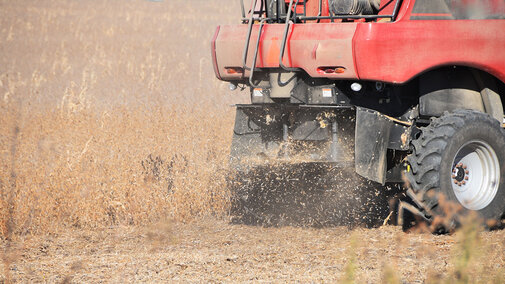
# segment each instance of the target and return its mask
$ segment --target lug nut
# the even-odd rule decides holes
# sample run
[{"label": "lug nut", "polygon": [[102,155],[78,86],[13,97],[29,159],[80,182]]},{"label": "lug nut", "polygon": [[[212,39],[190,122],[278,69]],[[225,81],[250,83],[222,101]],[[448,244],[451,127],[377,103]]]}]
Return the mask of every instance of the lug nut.
[{"label": "lug nut", "polygon": [[467,176],[466,175],[465,180],[469,180],[469,177]]},{"label": "lug nut", "polygon": [[467,169],[467,166],[465,165],[461,166],[464,168],[462,169]]},{"label": "lug nut", "polygon": [[464,181],[460,182],[464,185],[466,184],[466,181]]},{"label": "lug nut", "polygon": [[453,183],[458,184],[458,181],[456,180],[453,181],[455,182]]},{"label": "lug nut", "polygon": [[456,169],[454,168],[452,172],[455,173],[456,173]]},{"label": "lug nut", "polygon": [[452,178],[455,179],[456,177],[456,175],[452,175]]},{"label": "lug nut", "polygon": [[465,174],[469,174],[469,171],[467,170],[465,170]]}]

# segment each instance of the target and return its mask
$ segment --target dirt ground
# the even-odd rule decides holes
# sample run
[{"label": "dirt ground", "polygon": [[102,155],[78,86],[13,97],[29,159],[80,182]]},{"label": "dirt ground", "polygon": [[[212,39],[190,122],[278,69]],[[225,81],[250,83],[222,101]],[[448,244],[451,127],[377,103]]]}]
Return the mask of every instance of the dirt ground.
[{"label": "dirt ground", "polygon": [[[237,23],[240,16],[239,1],[205,0],[126,1],[118,0],[39,0],[0,0],[0,282],[83,282],[276,282],[409,283],[470,282],[505,283],[505,230],[481,232],[470,223],[454,234],[446,235],[402,231],[398,226],[382,225],[390,210],[389,198],[395,198],[394,191],[370,191],[349,174],[318,176],[299,168],[283,176],[276,171],[259,172],[255,178],[262,182],[253,195],[241,193],[239,207],[234,207],[229,189],[227,167],[234,116],[230,104],[247,102],[247,92],[230,93],[226,85],[214,78],[210,57],[210,40],[217,25]],[[349,178],[345,191],[324,188],[321,184],[340,183]],[[230,213],[246,213],[231,219]],[[300,186],[300,175],[307,179]],[[331,206],[327,211],[321,204]]]},{"label": "dirt ground", "polygon": [[[359,283],[392,282],[388,270],[404,283],[417,283],[434,282],[447,276],[454,268],[454,249],[457,245],[459,235],[406,234],[397,226],[386,226],[375,229],[360,228],[352,230],[342,227],[318,229],[289,227],[269,228],[229,224],[223,221],[208,219],[188,224],[163,223],[145,228],[120,227],[94,231],[75,230],[52,236],[26,238],[22,247],[18,248],[10,272],[13,280],[24,282],[59,282],[65,279],[79,283],[88,282],[160,282],[164,281],[203,282],[281,282],[333,282],[345,280],[349,263],[355,265],[354,280]],[[505,231],[484,232],[480,237],[483,244],[492,248],[483,259],[490,279],[474,279],[470,282],[486,282],[493,279],[503,284],[503,275],[496,275],[505,264]]]},{"label": "dirt ground", "polygon": [[[351,231],[343,227],[316,229],[287,227],[281,228],[268,228],[234,225],[215,220],[204,220],[191,224],[166,224],[142,229],[127,227],[112,228],[101,231],[72,231],[60,235],[26,239],[22,248],[18,248],[18,255],[10,269],[12,279],[24,282],[58,282],[67,279],[77,282],[122,282],[127,281],[158,282],[167,280],[197,282],[276,281],[332,282],[344,279],[349,262],[353,258],[356,269],[355,281],[362,283],[376,283],[388,277],[383,272],[389,266],[398,278],[407,283],[422,283],[442,277],[452,270],[453,249],[459,236],[420,234],[405,235],[398,227],[387,226],[376,229],[355,229]],[[494,249],[485,259],[491,269],[503,268],[504,262],[505,235],[503,231],[482,233],[482,242]]]}]

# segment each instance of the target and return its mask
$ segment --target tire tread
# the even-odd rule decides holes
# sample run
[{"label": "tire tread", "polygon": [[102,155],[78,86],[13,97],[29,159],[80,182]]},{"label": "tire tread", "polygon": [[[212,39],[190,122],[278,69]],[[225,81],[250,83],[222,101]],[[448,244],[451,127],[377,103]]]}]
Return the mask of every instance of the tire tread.
[{"label": "tire tread", "polygon": [[[436,206],[438,202],[436,194],[430,193],[434,190],[438,192],[440,185],[440,163],[444,152],[449,142],[453,135],[465,127],[465,123],[477,120],[484,120],[495,127],[501,128],[500,122],[488,115],[478,111],[472,110],[457,110],[451,113],[446,112],[440,117],[432,119],[432,121],[428,126],[421,128],[422,134],[418,139],[411,142],[412,148],[412,153],[407,158],[407,162],[409,163],[411,170],[407,172],[406,177],[413,190],[430,209]],[[427,162],[428,157],[437,162]]]}]

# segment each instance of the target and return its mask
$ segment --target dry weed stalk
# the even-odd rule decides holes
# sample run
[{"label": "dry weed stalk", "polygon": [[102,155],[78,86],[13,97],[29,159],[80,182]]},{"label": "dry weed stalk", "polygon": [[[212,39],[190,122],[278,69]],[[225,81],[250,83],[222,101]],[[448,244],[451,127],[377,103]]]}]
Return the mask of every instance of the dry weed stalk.
[{"label": "dry weed stalk", "polygon": [[346,253],[348,258],[347,263],[344,269],[344,274],[340,282],[343,283],[347,284],[351,284],[356,282],[356,274],[358,270],[357,258],[358,242],[359,237],[357,233],[355,233],[351,235],[350,240],[350,244],[348,248]]},{"label": "dry weed stalk", "polygon": [[2,252],[2,259],[4,271],[5,282],[10,284],[11,280],[10,270],[11,265],[17,257],[17,253],[13,240],[15,237],[15,216],[16,206],[15,202],[18,193],[17,160],[20,130],[19,125],[21,118],[21,112],[22,106],[20,102],[18,102],[17,107],[5,112],[12,114],[12,132],[7,135],[7,143],[9,146],[9,152],[8,171],[8,185],[1,184],[0,217],[1,215],[0,224],[1,234],[5,239],[5,245]]}]

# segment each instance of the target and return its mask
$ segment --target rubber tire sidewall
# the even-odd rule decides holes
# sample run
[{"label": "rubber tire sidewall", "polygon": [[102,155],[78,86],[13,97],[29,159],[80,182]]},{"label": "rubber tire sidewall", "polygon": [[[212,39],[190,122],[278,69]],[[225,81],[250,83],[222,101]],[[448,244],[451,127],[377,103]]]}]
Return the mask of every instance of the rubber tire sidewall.
[{"label": "rubber tire sidewall", "polygon": [[[464,144],[472,140],[483,141],[490,145],[497,155],[500,167],[500,180],[498,189],[493,201],[484,208],[480,210],[475,210],[486,220],[499,220],[505,212],[505,136],[499,128],[497,128],[482,120],[478,120],[460,129],[451,138],[442,156],[440,167],[440,187],[449,200],[461,204],[457,198],[452,187],[452,163],[457,153]],[[472,211],[463,206],[463,209],[468,212]]]}]

